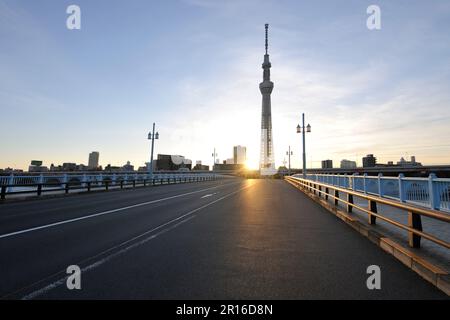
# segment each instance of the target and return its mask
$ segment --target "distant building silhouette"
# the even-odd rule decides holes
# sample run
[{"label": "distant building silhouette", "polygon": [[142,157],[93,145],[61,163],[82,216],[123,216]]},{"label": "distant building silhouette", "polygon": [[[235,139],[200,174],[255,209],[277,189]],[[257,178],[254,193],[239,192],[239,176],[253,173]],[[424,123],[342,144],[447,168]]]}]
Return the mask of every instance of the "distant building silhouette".
[{"label": "distant building silhouette", "polygon": [[376,156],[375,158],[373,154],[368,154],[367,156],[362,158],[363,166],[364,167],[375,167],[376,165]]},{"label": "distant building silhouette", "polygon": [[332,160],[324,160],[321,163],[322,170],[323,169],[333,168],[333,164]]},{"label": "distant building silhouette", "polygon": [[42,166],[42,164],[43,162],[39,160],[32,160],[30,165],[28,169],[28,172],[47,172],[48,170],[49,169],[45,166]]},{"label": "distant building silhouette", "polygon": [[192,161],[180,155],[170,155],[158,154],[156,162],[156,170],[168,171],[187,170],[191,170],[192,168]]},{"label": "distant building silhouette", "polygon": [[122,168],[123,171],[134,171],[134,167],[135,166],[131,165],[130,161],[127,161],[127,162]]},{"label": "distant building silhouette", "polygon": [[95,151],[94,151],[89,154],[88,164],[88,168],[90,169],[94,169],[98,168],[99,164],[99,152]]},{"label": "distant building silhouette", "polygon": [[223,163],[228,164],[235,164],[234,158],[229,158]]},{"label": "distant building silhouette", "polygon": [[353,169],[357,167],[356,162],[351,160],[343,159],[340,163],[340,168],[345,169]]},{"label": "distant building silhouette", "polygon": [[192,170],[198,170],[205,171],[209,171],[209,166],[207,165],[202,165],[202,162],[200,161],[196,161],[196,165],[194,166]]},{"label": "distant building silhouette", "polygon": [[397,165],[400,166],[421,166],[423,165],[419,162],[416,162],[416,160],[415,156],[411,156],[411,161],[408,161],[403,158],[405,157],[401,157],[400,161],[397,162]]},{"label": "distant building silhouette", "polygon": [[233,160],[234,164],[245,164],[246,160],[246,148],[247,147],[238,145],[233,147]]}]

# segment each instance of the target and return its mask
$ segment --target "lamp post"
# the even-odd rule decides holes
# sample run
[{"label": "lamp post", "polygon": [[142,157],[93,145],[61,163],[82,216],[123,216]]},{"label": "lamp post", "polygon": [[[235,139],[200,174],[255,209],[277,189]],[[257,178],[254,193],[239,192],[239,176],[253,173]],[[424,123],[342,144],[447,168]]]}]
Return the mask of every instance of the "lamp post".
[{"label": "lamp post", "polygon": [[213,162],[212,171],[216,170],[215,169],[215,161],[216,163],[215,159],[218,154],[217,155],[216,150],[214,147],[214,151],[212,155],[213,159]]},{"label": "lamp post", "polygon": [[153,123],[153,127],[152,132],[149,132],[148,135],[148,140],[151,140],[151,150],[150,165],[149,172],[150,176],[153,176],[153,157],[154,145],[154,141],[155,139],[159,139],[159,134],[157,131],[155,134],[155,123]]},{"label": "lamp post", "polygon": [[297,133],[302,133],[303,147],[303,169],[302,171],[304,180],[306,177],[306,160],[305,141],[305,133],[307,132],[311,132],[311,127],[309,123],[305,128],[305,116],[303,112],[302,115],[302,126],[298,125],[297,126]]},{"label": "lamp post", "polygon": [[291,149],[289,145],[289,151],[286,152],[286,155],[288,155],[288,165],[289,163],[288,172],[289,177],[291,174],[291,155],[293,155],[293,151],[292,153]]}]

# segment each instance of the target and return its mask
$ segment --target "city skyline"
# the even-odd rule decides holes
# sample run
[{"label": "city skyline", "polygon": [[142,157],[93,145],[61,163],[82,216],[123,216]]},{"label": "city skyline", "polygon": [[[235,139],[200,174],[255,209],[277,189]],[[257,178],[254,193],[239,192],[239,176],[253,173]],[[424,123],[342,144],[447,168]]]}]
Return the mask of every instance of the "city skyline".
[{"label": "city skyline", "polygon": [[262,53],[261,29],[265,22],[270,22],[273,71],[278,86],[271,97],[276,110],[273,114],[273,133],[277,146],[275,150],[276,167],[282,166],[286,146],[292,146],[292,167],[301,168],[301,139],[294,131],[304,111],[315,130],[307,136],[307,167],[320,167],[320,160],[331,159],[335,164],[344,159],[360,161],[367,154],[374,153],[381,163],[415,155],[423,164],[450,164],[449,121],[450,40],[448,33],[450,5],[442,0],[432,7],[420,1],[408,2],[408,7],[378,0],[382,11],[382,30],[370,31],[365,27],[367,2],[350,1],[344,5],[287,2],[281,9],[272,1],[264,1],[265,10],[254,1],[232,1],[225,3],[195,0],[151,4],[142,1],[119,5],[105,11],[106,2],[76,1],[83,13],[82,30],[70,31],[65,28],[67,2],[18,3],[14,1],[0,1],[0,36],[4,44],[0,61],[0,98],[3,123],[0,128],[2,151],[0,167],[27,168],[31,159],[43,160],[45,164],[69,162],[86,163],[86,155],[93,150],[98,150],[107,164],[122,165],[128,161],[139,166],[150,159],[150,145],[146,138],[152,122],[157,122],[161,137],[155,144],[155,154],[180,154],[211,166],[214,146],[220,159],[227,160],[234,145],[246,145],[249,166],[258,168],[260,131],[260,94],[257,88],[261,76],[260,63]]}]

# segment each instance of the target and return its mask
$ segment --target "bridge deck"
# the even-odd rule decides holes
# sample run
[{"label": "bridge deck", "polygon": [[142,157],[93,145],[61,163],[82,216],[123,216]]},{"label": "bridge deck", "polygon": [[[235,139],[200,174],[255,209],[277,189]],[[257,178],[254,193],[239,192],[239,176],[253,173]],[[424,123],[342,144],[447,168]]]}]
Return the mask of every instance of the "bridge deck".
[{"label": "bridge deck", "polygon": [[[444,294],[298,191],[282,180],[252,180],[229,179],[221,181],[176,185],[108,193],[85,194],[66,198],[43,199],[0,205],[0,241],[1,269],[0,296],[10,298],[100,298],[259,299],[341,298],[345,299],[400,298],[405,299],[447,298]],[[65,268],[75,263],[83,269],[81,280],[82,289],[69,291],[64,284]],[[368,290],[366,286],[366,267],[377,264],[381,269],[381,290]],[[49,226],[57,221],[61,224]],[[41,226],[38,230],[31,228]]]}]

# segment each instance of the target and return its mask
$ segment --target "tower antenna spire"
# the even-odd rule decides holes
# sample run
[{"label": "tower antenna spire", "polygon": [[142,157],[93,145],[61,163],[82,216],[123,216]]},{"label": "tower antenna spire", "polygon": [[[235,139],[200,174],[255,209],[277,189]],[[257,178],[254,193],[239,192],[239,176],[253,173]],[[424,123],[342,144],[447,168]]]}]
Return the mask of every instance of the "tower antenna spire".
[{"label": "tower antenna spire", "polygon": [[268,30],[269,24],[266,23],[265,26],[265,53],[267,56],[268,52]]}]

